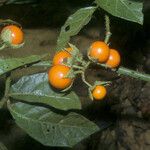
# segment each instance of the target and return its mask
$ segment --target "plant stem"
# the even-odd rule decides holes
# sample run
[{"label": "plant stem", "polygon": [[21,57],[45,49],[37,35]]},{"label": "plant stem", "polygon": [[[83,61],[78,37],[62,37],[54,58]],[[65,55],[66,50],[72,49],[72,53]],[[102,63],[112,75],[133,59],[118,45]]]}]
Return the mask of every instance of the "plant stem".
[{"label": "plant stem", "polygon": [[104,42],[105,42],[107,45],[109,41],[112,34],[110,31],[110,19],[108,15],[105,15],[105,22],[106,34]]},{"label": "plant stem", "polygon": [[88,87],[92,87],[92,85],[88,82],[86,81],[85,76],[85,70],[87,69],[91,62],[89,61],[85,63],[87,64],[84,66],[84,69],[81,75],[83,81]]},{"label": "plant stem", "polygon": [[85,67],[75,65],[71,66],[76,69],[80,69],[83,70],[84,68]]},{"label": "plant stem", "polygon": [[5,102],[6,101],[4,97],[3,97],[0,102],[0,110],[2,108]]},{"label": "plant stem", "polygon": [[84,72],[81,70],[76,70],[78,71],[74,71],[74,74],[82,74]]},{"label": "plant stem", "polygon": [[92,85],[86,81],[84,72],[81,74],[83,82],[89,87],[92,87]]},{"label": "plant stem", "polygon": [[0,45],[0,50],[4,49],[6,46],[7,45],[4,44]]},{"label": "plant stem", "polygon": [[134,78],[146,81],[150,82],[150,75],[142,73],[140,73],[136,71],[122,67],[119,67],[119,68],[116,72],[119,74],[130,76]]},{"label": "plant stem", "polygon": [[11,81],[10,76],[8,76],[6,80],[5,87],[5,95],[3,96],[8,97],[10,87]]},{"label": "plant stem", "polygon": [[8,76],[5,83],[5,91],[4,96],[0,102],[0,108],[2,108],[4,104],[5,104],[8,99],[9,96],[8,96],[11,82],[10,76]]},{"label": "plant stem", "polygon": [[[129,69],[122,67],[117,68],[119,69],[111,69],[112,71],[116,71],[118,74],[123,75],[129,76],[133,78],[140,79],[141,80],[150,82],[150,75],[149,74],[141,73],[140,72]],[[97,63],[97,64],[106,68],[108,68],[105,64],[101,64]]]}]

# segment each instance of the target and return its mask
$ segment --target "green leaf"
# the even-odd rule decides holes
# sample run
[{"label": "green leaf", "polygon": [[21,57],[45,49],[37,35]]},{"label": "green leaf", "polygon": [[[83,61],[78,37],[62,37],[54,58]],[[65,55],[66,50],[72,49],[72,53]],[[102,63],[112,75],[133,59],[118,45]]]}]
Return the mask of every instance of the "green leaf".
[{"label": "green leaf", "polygon": [[0,58],[0,75],[1,75],[10,71],[19,67],[29,64],[36,62],[42,59],[44,56],[32,55],[31,56],[20,58],[9,58],[3,59],[5,58]]},{"label": "green leaf", "polygon": [[39,1],[37,0],[7,0],[6,4],[22,4],[35,3]]},{"label": "green leaf", "polygon": [[52,62],[50,61],[43,61],[36,63],[31,66],[36,67],[43,67],[50,68],[48,67],[52,66]]},{"label": "green leaf", "polygon": [[1,142],[0,143],[0,150],[8,150],[5,145]]},{"label": "green leaf", "polygon": [[0,20],[0,26],[2,26],[2,27],[7,25],[11,25],[11,24],[19,26],[21,29],[21,24],[20,24],[17,22],[10,19],[3,19],[5,20],[1,19]]},{"label": "green leaf", "polygon": [[141,1],[135,0],[137,1],[133,0],[95,0],[95,1],[99,7],[100,6],[103,9],[108,12],[114,16],[130,21],[135,22],[141,24],[143,24],[143,12],[142,14],[143,3]]},{"label": "green leaf", "polygon": [[38,73],[40,74],[36,74],[22,77],[18,82],[11,86],[11,88],[9,96],[13,97],[14,99],[23,100],[28,102],[37,103],[41,103],[46,104],[50,106],[54,107],[58,109],[64,110],[73,109],[81,109],[81,103],[77,95],[72,91],[68,93],[56,92],[51,88],[48,81],[48,77],[47,73]]},{"label": "green leaf", "polygon": [[87,8],[82,8],[78,10],[72,15],[69,17],[68,18],[64,25],[62,26],[60,34],[57,41],[57,50],[63,49],[68,43],[70,39],[70,37],[75,35],[78,34],[78,33],[84,25],[85,26],[91,19],[92,15],[96,9],[96,7],[85,7]]},{"label": "green leaf", "polygon": [[76,113],[70,113],[66,115],[59,114],[53,113],[50,109],[42,107],[27,104],[19,102],[11,105],[9,103],[9,109],[13,117],[18,125],[23,129],[32,137],[44,145],[49,146],[56,146],[71,147],[79,142],[83,139],[88,137],[90,135],[99,130],[98,126],[96,125],[92,122],[80,115]]}]

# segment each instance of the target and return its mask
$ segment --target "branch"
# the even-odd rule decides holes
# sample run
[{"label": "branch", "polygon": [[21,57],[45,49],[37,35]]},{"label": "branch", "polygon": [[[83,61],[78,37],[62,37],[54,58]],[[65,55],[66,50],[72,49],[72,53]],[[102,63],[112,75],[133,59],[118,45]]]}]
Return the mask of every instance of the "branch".
[{"label": "branch", "polygon": [[8,76],[5,83],[5,91],[4,96],[0,102],[0,108],[2,108],[5,103],[8,99],[9,96],[8,96],[11,82],[10,76]]},{"label": "branch", "polygon": [[150,82],[150,75],[149,74],[141,73],[140,72],[129,69],[122,67],[118,67],[120,68],[116,71],[119,75],[120,74],[132,77],[138,79]]},{"label": "branch", "polygon": [[[150,75],[149,74],[141,73],[140,72],[129,69],[122,67],[117,68],[119,69],[111,69],[111,70],[116,72],[117,73],[121,75],[129,76],[133,78],[139,79],[145,81],[150,82]],[[102,67],[109,68],[106,64],[101,64],[97,63],[97,65],[104,66]]]},{"label": "branch", "polygon": [[110,19],[108,15],[105,15],[105,22],[106,34],[104,42],[105,42],[107,45],[109,41],[112,34],[110,31]]}]

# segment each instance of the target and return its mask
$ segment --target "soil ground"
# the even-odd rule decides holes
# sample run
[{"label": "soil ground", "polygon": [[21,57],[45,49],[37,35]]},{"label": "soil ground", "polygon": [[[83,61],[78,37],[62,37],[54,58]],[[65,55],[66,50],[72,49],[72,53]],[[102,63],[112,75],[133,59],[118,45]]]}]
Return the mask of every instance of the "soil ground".
[{"label": "soil ground", "polygon": [[[108,94],[104,102],[91,102],[87,97],[87,90],[85,86],[80,84],[80,77],[76,82],[74,89],[81,98],[83,106],[83,111],[89,119],[94,120],[97,124],[101,124],[101,122],[112,123],[110,127],[93,135],[75,146],[72,150],[146,150],[150,150],[150,83],[123,76],[118,76],[114,73],[95,66],[86,73],[91,75],[87,79],[91,82],[102,79],[109,80],[113,80],[112,85],[108,87]],[[12,10],[14,6],[4,6],[0,11],[1,16],[4,18],[9,18],[19,22],[24,26],[25,39],[25,43],[24,47],[16,50],[8,49],[0,52],[0,57],[18,57],[27,56],[33,54],[41,55],[45,53],[51,53],[51,57],[53,56],[57,38],[59,34],[60,27],[64,22],[65,19],[69,14],[71,6],[66,3],[66,10],[64,10],[64,20],[60,21],[62,10],[58,11],[55,15],[51,15],[57,6],[53,0],[53,6],[47,13],[45,5],[45,2],[40,9],[36,9],[28,4],[24,10],[24,6],[21,5],[15,6],[16,10]],[[111,46],[119,49],[122,56],[122,65],[126,67],[146,73],[150,73],[150,36],[148,28],[150,24],[147,20],[149,17],[147,8],[145,8],[146,17],[144,27],[141,27],[135,24],[123,22],[118,23],[118,18],[112,22],[112,30],[113,36],[111,40]],[[0,116],[4,116],[8,119],[2,118],[0,120],[0,141],[4,142],[9,150],[24,150],[31,149],[41,150],[56,149],[60,150],[65,148],[52,148],[46,147],[35,141],[27,135],[17,126],[16,126],[6,109],[0,111]],[[93,22],[96,23],[88,26],[77,36],[76,36],[70,40],[83,52],[84,56],[90,44],[95,40],[102,39],[104,36],[104,28],[103,24],[98,22]],[[25,74],[30,74],[37,71],[30,69],[26,70],[18,70],[13,73],[13,79],[16,80],[21,76]],[[0,88],[3,90],[4,77],[1,78]],[[45,19],[40,15],[42,11],[45,12]],[[39,14],[39,20],[35,19]],[[23,17],[19,15],[24,14]],[[98,23],[98,26],[94,25]]]}]

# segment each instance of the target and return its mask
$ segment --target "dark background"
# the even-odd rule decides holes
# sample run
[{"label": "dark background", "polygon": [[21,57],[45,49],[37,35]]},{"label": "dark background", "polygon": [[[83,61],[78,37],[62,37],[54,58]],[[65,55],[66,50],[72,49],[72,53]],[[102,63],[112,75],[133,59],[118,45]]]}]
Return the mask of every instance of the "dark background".
[{"label": "dark background", "polygon": [[[91,83],[95,80],[103,79],[112,80],[113,84],[108,89],[108,94],[106,98],[103,102],[91,102],[87,97],[87,90],[85,86],[80,84],[81,82],[79,78],[74,86],[74,90],[80,95],[83,106],[83,110],[82,113],[91,120],[95,121],[99,125],[103,124],[104,126],[111,125],[106,129],[93,135],[87,139],[76,145],[73,149],[76,150],[117,150],[115,149],[124,150],[146,150],[150,149],[150,124],[149,120],[150,116],[150,84],[146,82],[123,76],[118,76],[115,74],[98,67],[94,66],[89,71],[88,79]],[[54,52],[53,49],[56,45],[56,41],[59,34],[60,28],[64,23],[68,16],[74,12],[79,8],[91,5],[93,1],[87,0],[38,0],[33,3],[27,4],[12,4],[6,5],[7,1],[1,1],[0,13],[1,19],[11,19],[20,23],[24,29],[26,45],[23,48],[15,50],[9,49],[6,51],[1,51],[0,56],[9,57],[17,57],[34,54],[40,55],[49,51],[53,57]],[[111,16],[111,31],[113,35],[111,39],[111,47],[118,49],[122,57],[122,66],[146,73],[150,74],[150,1],[145,0],[143,10],[144,16],[144,24],[143,26]],[[64,148],[54,148],[46,147],[35,141],[27,135],[17,126],[15,124],[8,111],[4,109],[0,111],[0,141],[4,142],[8,148],[8,150],[24,150],[31,149],[41,150],[56,149],[60,150]],[[91,43],[96,40],[103,40],[105,31],[103,15],[105,11],[101,10],[96,12],[92,18],[91,22],[76,36],[71,39],[71,42],[81,49],[81,50],[86,55],[86,51]],[[30,74],[38,70],[28,69],[26,70],[18,70],[14,72],[12,77],[15,81],[21,76],[25,74]],[[0,82],[1,95],[3,95],[5,76],[2,76]]]}]

